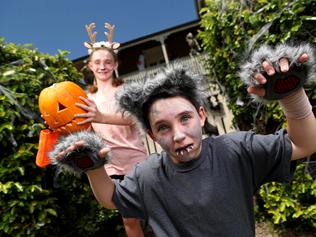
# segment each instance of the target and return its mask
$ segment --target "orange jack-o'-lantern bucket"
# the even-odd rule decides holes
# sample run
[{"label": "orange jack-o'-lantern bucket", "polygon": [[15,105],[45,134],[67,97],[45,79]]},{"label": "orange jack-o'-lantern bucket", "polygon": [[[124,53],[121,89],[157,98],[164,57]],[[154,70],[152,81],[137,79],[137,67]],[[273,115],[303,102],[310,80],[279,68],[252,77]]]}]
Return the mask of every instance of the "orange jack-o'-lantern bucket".
[{"label": "orange jack-o'-lantern bucket", "polygon": [[90,125],[89,123],[82,125],[78,125],[76,124],[85,118],[75,118],[73,115],[83,113],[87,112],[80,108],[75,105],[76,102],[85,103],[78,97],[81,96],[87,98],[86,94],[82,88],[73,82],[67,81],[63,81],[65,82],[56,83],[51,86],[46,88],[42,90],[39,96],[39,109],[41,113],[44,120],[51,130],[56,131],[61,135],[76,131],[83,130],[87,129]]},{"label": "orange jack-o'-lantern bucket", "polygon": [[70,81],[63,81],[65,82],[56,83],[42,90],[39,96],[39,109],[43,118],[50,129],[41,132],[38,151],[36,159],[36,164],[40,167],[44,167],[51,163],[48,157],[48,152],[53,149],[59,135],[64,135],[82,130],[86,130],[90,125],[90,123],[86,123],[82,125],[76,124],[86,118],[75,118],[75,114],[81,114],[86,112],[86,111],[76,106],[75,103],[85,103],[79,98],[80,96],[87,98],[85,91],[78,85]]}]

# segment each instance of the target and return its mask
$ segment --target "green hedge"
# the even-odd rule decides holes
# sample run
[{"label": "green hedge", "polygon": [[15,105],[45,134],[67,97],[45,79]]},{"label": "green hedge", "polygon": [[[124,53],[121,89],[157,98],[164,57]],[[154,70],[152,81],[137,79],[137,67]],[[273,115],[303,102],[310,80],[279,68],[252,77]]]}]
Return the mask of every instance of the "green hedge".
[{"label": "green hedge", "polygon": [[87,180],[83,177],[79,179],[69,175],[59,174],[52,165],[43,169],[35,166],[35,158],[37,150],[39,133],[45,126],[40,116],[38,108],[38,95],[42,89],[56,82],[68,80],[81,84],[82,76],[73,65],[71,61],[65,58],[67,51],[62,51],[54,56],[40,53],[30,45],[17,45],[10,43],[5,43],[4,39],[0,37],[0,233],[0,237],[13,236],[97,236],[107,236],[112,234],[118,236],[123,232],[120,224],[121,219],[116,211],[108,211],[100,207],[93,196]]},{"label": "green hedge", "polygon": [[[316,2],[311,0],[289,1],[277,0],[240,1],[228,0],[224,1],[206,0],[206,7],[201,10],[201,29],[199,36],[204,50],[208,53],[209,59],[206,63],[210,74],[210,82],[219,84],[224,90],[225,94],[229,101],[229,106],[234,116],[234,126],[241,130],[253,129],[261,133],[270,133],[284,126],[285,118],[277,103],[273,103],[263,106],[253,102],[247,94],[245,86],[238,77],[238,71],[239,67],[253,49],[264,43],[272,45],[282,42],[296,43],[303,42],[316,43]],[[316,228],[315,198],[316,190],[316,181],[312,179],[310,175],[302,171],[304,164],[300,164],[291,187],[272,183],[262,187],[257,198],[260,212],[258,216],[269,218],[277,225],[283,223],[291,223],[295,221],[305,228]],[[316,87],[315,82],[305,89],[313,105],[316,105]],[[235,101],[242,100],[245,104],[241,107]]]}]

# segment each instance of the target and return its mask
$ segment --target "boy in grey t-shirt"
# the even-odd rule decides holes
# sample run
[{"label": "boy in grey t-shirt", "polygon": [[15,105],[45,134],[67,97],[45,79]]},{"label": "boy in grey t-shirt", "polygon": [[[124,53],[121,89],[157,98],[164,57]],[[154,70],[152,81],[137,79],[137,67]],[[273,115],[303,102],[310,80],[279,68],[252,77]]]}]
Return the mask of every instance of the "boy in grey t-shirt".
[{"label": "boy in grey t-shirt", "polygon": [[[133,172],[128,175],[120,182],[114,182],[108,177],[99,160],[103,160],[110,150],[103,147],[90,162],[96,164],[88,168],[78,167],[76,160],[76,155],[68,157],[67,165],[83,171],[87,174],[96,199],[106,208],[117,208],[124,217],[147,219],[155,234],[160,237],[195,236],[255,236],[252,197],[262,183],[271,181],[288,182],[294,169],[290,161],[306,157],[316,151],[316,122],[308,99],[300,83],[292,84],[293,80],[305,80],[313,72],[314,58],[313,52],[308,46],[296,47],[281,46],[275,50],[267,50],[266,46],[256,52],[248,63],[244,66],[241,74],[249,85],[248,92],[258,97],[273,96],[278,99],[287,119],[287,131],[281,130],[273,135],[258,135],[251,132],[238,132],[202,139],[202,130],[206,117],[199,88],[199,77],[193,75],[181,68],[171,68],[143,82],[138,82],[128,85],[116,95],[121,108],[134,116],[153,139],[160,144],[164,151],[160,154],[153,154],[147,160],[136,166]],[[56,162],[65,163],[65,154],[73,153],[78,147],[83,151],[87,143],[83,136],[70,142],[55,152]],[[264,86],[273,79],[273,83],[280,88],[279,80],[283,80],[292,87],[283,97],[280,90],[268,91],[264,88],[276,88],[272,85]],[[296,68],[301,66],[309,72],[302,76],[295,73]]]}]

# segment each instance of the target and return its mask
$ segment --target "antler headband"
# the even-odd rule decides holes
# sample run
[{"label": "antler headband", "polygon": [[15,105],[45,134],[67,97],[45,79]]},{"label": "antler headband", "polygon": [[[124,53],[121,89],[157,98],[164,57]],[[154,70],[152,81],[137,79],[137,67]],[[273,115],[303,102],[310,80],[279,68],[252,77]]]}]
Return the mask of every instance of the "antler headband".
[{"label": "antler headband", "polygon": [[95,42],[95,37],[96,39],[97,32],[93,32],[93,30],[95,27],[95,23],[90,23],[92,24],[88,25],[85,26],[90,40],[90,44],[89,42],[84,42],[84,45],[87,49],[88,47],[88,53],[91,54],[95,49],[102,48],[104,47],[112,50],[115,52],[116,52],[120,45],[120,43],[114,42],[112,41],[114,29],[115,29],[115,25],[110,25],[109,23],[105,23],[105,25],[104,27],[109,30],[109,32],[105,32],[105,36],[106,36],[108,40],[106,41]]}]

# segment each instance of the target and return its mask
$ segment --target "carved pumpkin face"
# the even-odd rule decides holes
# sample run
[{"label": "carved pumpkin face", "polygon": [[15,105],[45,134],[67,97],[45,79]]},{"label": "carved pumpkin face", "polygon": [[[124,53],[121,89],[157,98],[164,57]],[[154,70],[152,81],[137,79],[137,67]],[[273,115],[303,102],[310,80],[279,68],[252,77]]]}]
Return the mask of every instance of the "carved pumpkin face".
[{"label": "carved pumpkin face", "polygon": [[81,103],[85,103],[78,97],[81,96],[87,98],[87,96],[83,89],[75,83],[68,81],[63,81],[65,82],[56,83],[51,86],[46,88],[42,90],[39,96],[39,109],[41,113],[44,120],[51,130],[56,131],[60,134],[66,134],[68,133],[86,129],[91,125],[89,123],[82,125],[78,125],[76,124],[86,118],[75,118],[74,115],[79,114],[85,113],[86,111],[80,108],[75,105],[76,102]]}]

